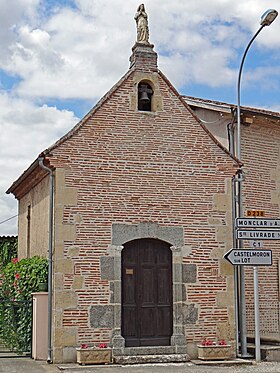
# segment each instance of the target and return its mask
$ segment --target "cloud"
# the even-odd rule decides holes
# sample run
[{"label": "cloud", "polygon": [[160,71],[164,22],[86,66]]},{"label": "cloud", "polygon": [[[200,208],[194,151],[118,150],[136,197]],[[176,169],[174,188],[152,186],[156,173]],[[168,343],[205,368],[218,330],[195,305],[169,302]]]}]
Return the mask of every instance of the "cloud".
[{"label": "cloud", "polygon": [[[0,167],[1,171],[0,186],[0,221],[7,219],[17,213],[16,202],[11,196],[5,195],[5,192],[24,170],[28,168],[30,164],[38,155],[43,150],[53,143],[75,125],[78,120],[72,112],[63,110],[61,111],[53,107],[49,107],[45,105],[37,106],[23,99],[13,98],[3,92],[0,96]],[[16,222],[13,221],[6,224],[0,224],[0,230],[1,234],[11,234],[16,232]]]},{"label": "cloud", "polygon": [[39,3],[39,0],[11,0],[7,1],[0,1],[0,17],[1,21],[0,26],[0,67],[3,65],[8,66],[10,55],[11,57],[10,47],[16,40],[15,28],[20,24],[25,22],[26,17],[30,20],[35,17],[37,7]]},{"label": "cloud", "polygon": [[[76,0],[76,7],[59,7],[47,18],[37,22],[38,27],[34,28],[33,23],[21,22],[14,30],[16,38],[9,47],[10,57],[4,69],[12,74],[18,74],[21,78],[16,91],[18,95],[32,98],[87,99],[95,100],[104,94],[125,72],[129,66],[128,57],[136,36],[135,23],[133,17],[139,2],[135,0],[128,2],[125,7],[121,0],[110,1],[104,7],[104,0]],[[149,15],[151,42],[155,42],[156,50],[164,57],[159,59],[159,65],[179,89],[189,82],[204,84],[217,87],[233,85],[237,69],[232,67],[232,62],[239,64],[237,50],[240,46],[245,46],[248,40],[248,33],[254,32],[258,26],[260,15],[265,10],[261,0],[248,0],[237,4],[229,0],[191,0],[187,2],[177,1],[162,4],[159,0],[148,0],[146,6]],[[256,42],[263,48],[272,47],[280,42],[280,25],[273,25],[273,32],[266,31],[265,37],[261,35]],[[174,69],[175,63],[179,63],[180,69]]]}]

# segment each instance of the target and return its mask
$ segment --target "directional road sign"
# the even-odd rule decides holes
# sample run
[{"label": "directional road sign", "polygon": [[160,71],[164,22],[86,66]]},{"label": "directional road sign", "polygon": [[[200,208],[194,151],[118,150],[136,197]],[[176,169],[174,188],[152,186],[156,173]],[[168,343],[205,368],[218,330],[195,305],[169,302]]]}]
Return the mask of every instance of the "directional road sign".
[{"label": "directional road sign", "polygon": [[242,249],[231,249],[231,250],[227,252],[224,256],[225,259],[229,261],[232,265],[247,265],[251,266],[268,265],[272,265],[272,250],[264,250]]},{"label": "directional road sign", "polygon": [[260,228],[260,229],[265,228],[274,229],[272,228],[278,229],[276,228],[280,229],[280,219],[273,219],[267,218],[269,219],[251,218],[236,218],[235,223],[236,228]]},{"label": "directional road sign", "polygon": [[253,240],[279,240],[280,238],[280,230],[245,230],[237,229],[236,232],[236,239]]}]

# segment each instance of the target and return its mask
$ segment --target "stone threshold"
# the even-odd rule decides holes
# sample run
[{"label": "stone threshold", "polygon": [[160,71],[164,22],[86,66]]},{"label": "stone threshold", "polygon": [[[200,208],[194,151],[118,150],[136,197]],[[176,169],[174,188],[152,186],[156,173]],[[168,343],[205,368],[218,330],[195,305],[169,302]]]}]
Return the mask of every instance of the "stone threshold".
[{"label": "stone threshold", "polygon": [[189,358],[187,354],[146,354],[144,355],[129,355],[115,356],[113,357],[114,363],[123,365],[128,364],[128,365],[135,364],[159,363],[166,363],[185,362],[189,361]]},{"label": "stone threshold", "polygon": [[252,360],[243,359],[239,358],[235,358],[237,359],[221,360],[191,360],[191,364],[192,363],[196,365],[217,365],[222,366],[241,365],[254,365],[256,361]]},{"label": "stone threshold", "polygon": [[175,354],[177,353],[176,348],[175,346],[146,346],[144,347],[125,347],[123,351],[122,356],[126,356],[145,355],[166,355]]}]

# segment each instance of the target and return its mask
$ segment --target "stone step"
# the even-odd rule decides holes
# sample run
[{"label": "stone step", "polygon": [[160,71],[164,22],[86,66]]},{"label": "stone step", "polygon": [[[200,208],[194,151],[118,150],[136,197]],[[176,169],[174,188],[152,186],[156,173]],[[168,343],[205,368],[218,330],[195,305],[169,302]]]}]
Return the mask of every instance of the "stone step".
[{"label": "stone step", "polygon": [[149,354],[151,355],[129,355],[115,356],[113,357],[114,363],[123,365],[126,364],[134,364],[155,363],[168,363],[181,362],[185,362],[190,360],[188,355],[186,354],[161,354],[155,355]]},{"label": "stone step", "polygon": [[[261,352],[261,360],[266,361],[273,362],[271,361],[280,362],[280,345],[276,345],[268,344],[270,345],[261,344],[260,348]],[[248,352],[255,356],[255,345],[250,343],[247,346],[247,348]]]},{"label": "stone step", "polygon": [[[127,355],[131,356],[140,355],[165,355],[176,354],[178,351],[176,351],[176,347],[174,346],[146,346],[142,347],[125,347],[123,355]],[[184,351],[180,351],[181,352],[186,352],[186,348]]]}]

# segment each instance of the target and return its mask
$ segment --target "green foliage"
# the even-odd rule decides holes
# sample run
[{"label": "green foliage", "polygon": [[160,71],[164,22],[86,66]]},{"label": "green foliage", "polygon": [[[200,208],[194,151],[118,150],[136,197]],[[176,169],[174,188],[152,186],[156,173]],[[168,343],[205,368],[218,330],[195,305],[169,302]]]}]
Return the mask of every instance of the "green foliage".
[{"label": "green foliage", "polygon": [[15,258],[2,270],[0,281],[0,325],[1,323],[0,337],[8,347],[18,352],[29,351],[31,346],[32,301],[31,293],[39,291],[39,282],[47,282],[48,274],[48,259],[36,257],[23,259],[19,261]]},{"label": "green foliage", "polygon": [[17,237],[2,237],[0,240],[0,272],[13,258],[17,257],[17,253],[18,241]]}]

